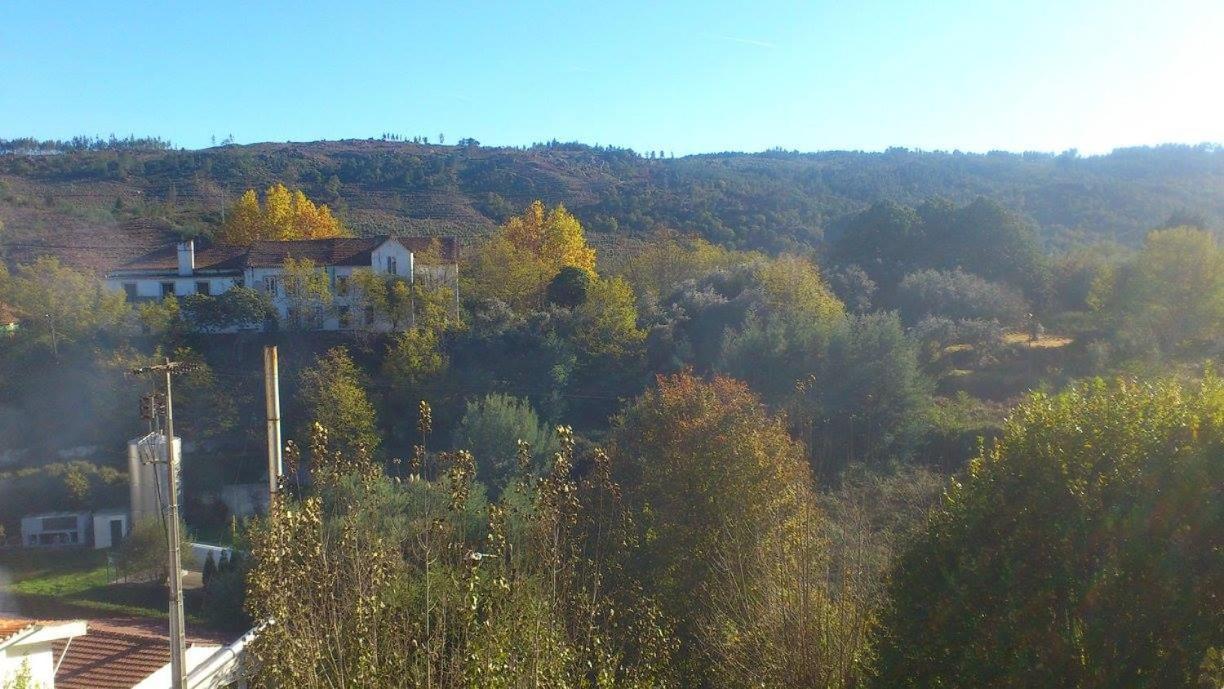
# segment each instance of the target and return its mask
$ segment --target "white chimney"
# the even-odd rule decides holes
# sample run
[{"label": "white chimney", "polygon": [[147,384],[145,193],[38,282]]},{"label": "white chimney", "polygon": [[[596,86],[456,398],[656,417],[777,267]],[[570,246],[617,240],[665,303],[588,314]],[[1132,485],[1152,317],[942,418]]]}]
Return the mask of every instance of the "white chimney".
[{"label": "white chimney", "polygon": [[194,240],[188,240],[177,244],[178,269],[179,276],[189,276],[193,275],[194,267]]}]

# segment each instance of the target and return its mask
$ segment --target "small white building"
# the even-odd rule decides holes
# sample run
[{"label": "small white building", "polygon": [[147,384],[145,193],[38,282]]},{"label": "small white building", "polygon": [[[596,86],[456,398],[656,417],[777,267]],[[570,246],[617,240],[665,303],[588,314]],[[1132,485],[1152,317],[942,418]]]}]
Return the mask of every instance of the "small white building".
[{"label": "small white building", "polygon": [[119,508],[96,511],[92,516],[93,532],[93,548],[98,549],[104,549],[118,547],[130,532],[131,526],[127,510]]},{"label": "small white building", "polygon": [[52,512],[22,517],[21,522],[21,543],[27,547],[50,547],[87,546],[92,524],[90,512]]},{"label": "small white building", "polygon": [[[110,290],[124,290],[129,302],[202,294],[214,297],[240,285],[267,293],[280,319],[289,318],[291,305],[283,284],[283,266],[288,259],[309,260],[326,273],[334,298],[333,309],[319,322],[319,330],[375,329],[380,326],[364,311],[349,289],[349,279],[356,270],[370,270],[377,274],[400,277],[411,282],[419,279],[433,287],[452,286],[457,290],[458,266],[458,244],[456,238],[398,237],[385,235],[365,238],[338,238],[280,241],[256,241],[249,247],[188,241],[156,250],[114,269],[106,275],[105,284]],[[415,265],[415,252],[436,251],[438,263],[419,267]]]},{"label": "small white building", "polygon": [[55,673],[60,655],[56,654],[53,645],[57,642],[70,640],[86,633],[86,623],[82,621],[43,621],[20,618],[0,618],[0,686],[11,686],[21,679],[27,680],[27,686],[51,689],[55,688]]}]

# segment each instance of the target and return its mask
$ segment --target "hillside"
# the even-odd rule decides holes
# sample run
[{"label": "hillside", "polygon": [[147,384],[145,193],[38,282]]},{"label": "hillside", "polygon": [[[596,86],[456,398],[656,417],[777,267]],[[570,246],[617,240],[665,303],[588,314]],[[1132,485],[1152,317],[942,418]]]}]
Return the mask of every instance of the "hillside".
[{"label": "hillside", "polygon": [[6,227],[3,241],[9,262],[21,262],[46,251],[60,254],[72,263],[101,269],[178,234],[209,233],[242,190],[279,181],[306,189],[312,198],[331,204],[358,233],[481,235],[532,199],[565,203],[580,217],[597,244],[608,248],[665,225],[730,245],[775,251],[814,245],[836,230],[841,219],[882,198],[911,204],[938,194],[963,203],[979,195],[995,198],[1029,218],[1052,248],[1105,239],[1136,245],[1146,231],[1177,213],[1197,217],[1214,227],[1224,226],[1224,149],[1217,146],[1134,148],[1094,157],[1042,154],[970,154],[914,151],[724,154],[652,159],[624,149],[553,143],[525,149],[354,140],[331,142],[235,145],[195,151],[122,149],[0,155],[0,220]]}]

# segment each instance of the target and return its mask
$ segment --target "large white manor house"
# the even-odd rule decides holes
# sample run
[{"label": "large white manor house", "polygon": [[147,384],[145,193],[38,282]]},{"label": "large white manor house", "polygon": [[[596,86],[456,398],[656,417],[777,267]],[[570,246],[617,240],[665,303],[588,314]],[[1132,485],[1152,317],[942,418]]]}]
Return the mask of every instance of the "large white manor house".
[{"label": "large white manor house", "polygon": [[[447,286],[457,290],[458,270],[458,243],[455,237],[396,237],[385,235],[365,238],[337,238],[281,241],[258,241],[249,246],[241,246],[188,241],[162,247],[114,269],[105,275],[105,284],[110,289],[124,291],[131,302],[197,294],[215,296],[239,285],[265,292],[281,318],[287,317],[289,306],[283,287],[282,274],[287,259],[309,260],[326,273],[335,298],[335,313],[321,323],[322,329],[331,330],[368,327],[372,325],[349,313],[351,297],[348,282],[354,271],[365,270],[435,287]],[[414,254],[436,250],[438,261],[419,266]]]}]

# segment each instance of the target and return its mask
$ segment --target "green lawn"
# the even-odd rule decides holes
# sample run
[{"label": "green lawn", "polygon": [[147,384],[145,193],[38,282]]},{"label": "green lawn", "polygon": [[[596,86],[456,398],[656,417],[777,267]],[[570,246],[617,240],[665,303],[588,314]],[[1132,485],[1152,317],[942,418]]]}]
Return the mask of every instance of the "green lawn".
[{"label": "green lawn", "polygon": [[88,617],[127,616],[154,618],[166,618],[166,590],[162,585],[143,583],[108,583],[114,574],[107,564],[106,552],[99,550],[66,550],[17,550],[0,553],[0,568],[8,577],[0,577],[0,593],[6,594],[14,600],[20,613],[31,617]]}]

